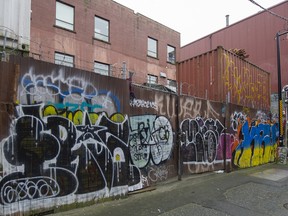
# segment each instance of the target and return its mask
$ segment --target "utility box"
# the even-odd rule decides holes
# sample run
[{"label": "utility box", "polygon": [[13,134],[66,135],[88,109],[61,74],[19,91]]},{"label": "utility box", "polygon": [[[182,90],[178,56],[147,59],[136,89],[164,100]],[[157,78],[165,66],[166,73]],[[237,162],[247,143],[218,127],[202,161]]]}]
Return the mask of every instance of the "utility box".
[{"label": "utility box", "polygon": [[286,165],[287,163],[287,147],[278,147],[277,150],[277,156],[276,161],[277,159],[277,164],[281,164]]}]

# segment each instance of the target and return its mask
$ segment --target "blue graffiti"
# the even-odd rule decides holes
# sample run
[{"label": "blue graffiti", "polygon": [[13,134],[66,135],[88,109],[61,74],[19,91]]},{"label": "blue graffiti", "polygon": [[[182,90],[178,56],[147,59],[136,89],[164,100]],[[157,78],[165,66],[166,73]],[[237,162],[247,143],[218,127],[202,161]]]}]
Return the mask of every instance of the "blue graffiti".
[{"label": "blue graffiti", "polygon": [[[99,108],[103,108],[103,106],[99,104],[93,104],[89,102],[95,97],[99,96],[109,97],[114,105],[116,109],[116,113],[121,111],[121,107],[119,98],[111,92],[106,90],[98,90],[88,83],[84,87],[80,86],[76,86],[70,83],[63,83],[62,80],[54,81],[54,83],[50,82],[51,78],[44,79],[42,76],[36,77],[32,81],[31,76],[24,76],[21,82],[26,93],[31,93],[31,95],[36,94],[35,92],[40,95],[44,94],[48,92],[53,96],[59,96],[58,101],[61,103],[56,103],[45,101],[49,104],[53,104],[56,108],[65,108],[69,107],[72,112],[79,109],[84,110],[87,108],[91,110]],[[64,99],[73,94],[82,96],[85,101],[79,104],[69,102],[63,103]],[[60,88],[61,85],[66,85],[65,90],[62,90],[63,86]],[[39,90],[39,88],[46,88],[46,90]]]}]

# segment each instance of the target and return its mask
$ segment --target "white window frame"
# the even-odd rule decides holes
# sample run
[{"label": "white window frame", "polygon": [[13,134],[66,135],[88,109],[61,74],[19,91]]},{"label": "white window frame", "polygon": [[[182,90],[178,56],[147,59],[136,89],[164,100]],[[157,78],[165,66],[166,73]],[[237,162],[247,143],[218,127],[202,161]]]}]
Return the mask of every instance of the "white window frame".
[{"label": "white window frame", "polygon": [[150,84],[157,84],[158,82],[158,76],[153,75],[151,74],[147,74],[147,83]]},{"label": "white window frame", "polygon": [[167,79],[167,87],[169,88],[175,92],[177,92],[177,84],[176,80]]},{"label": "white window frame", "polygon": [[176,62],[176,48],[170,45],[167,45],[167,62],[172,63],[170,64],[175,64]]},{"label": "white window frame", "polygon": [[54,58],[55,64],[62,65],[70,67],[74,67],[74,56],[66,54],[64,54],[59,52],[55,52]]},{"label": "white window frame", "polygon": [[110,65],[108,64],[107,64],[100,62],[95,61],[94,64],[94,71],[95,73],[107,76],[109,76],[110,69]]},{"label": "white window frame", "polygon": [[111,41],[110,40],[110,25],[109,21],[100,17],[96,16],[94,18],[94,37],[95,39],[107,42]]},{"label": "white window frame", "polygon": [[148,37],[147,42],[147,55],[151,57],[156,58],[158,57],[158,42],[157,40],[150,37]]},{"label": "white window frame", "polygon": [[56,1],[56,16],[55,25],[59,27],[64,28],[69,30],[74,31],[74,16],[75,10],[74,12],[74,7],[58,1]]}]

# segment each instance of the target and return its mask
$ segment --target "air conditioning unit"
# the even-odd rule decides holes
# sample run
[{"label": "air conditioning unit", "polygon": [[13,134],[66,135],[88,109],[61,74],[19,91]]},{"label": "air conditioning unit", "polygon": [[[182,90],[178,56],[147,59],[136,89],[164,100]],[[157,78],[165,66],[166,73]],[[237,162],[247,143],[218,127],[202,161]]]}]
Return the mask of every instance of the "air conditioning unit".
[{"label": "air conditioning unit", "polygon": [[160,77],[162,78],[166,78],[167,76],[165,72],[160,72]]}]

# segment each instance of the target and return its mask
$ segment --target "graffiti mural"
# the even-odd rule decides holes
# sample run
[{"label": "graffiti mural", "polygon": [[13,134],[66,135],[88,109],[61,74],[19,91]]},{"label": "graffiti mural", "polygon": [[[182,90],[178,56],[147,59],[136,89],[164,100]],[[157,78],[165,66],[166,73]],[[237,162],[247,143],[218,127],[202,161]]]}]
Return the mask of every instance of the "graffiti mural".
[{"label": "graffiti mural", "polygon": [[237,66],[237,61],[234,61],[229,54],[223,52],[224,63],[225,61],[225,67],[223,73],[223,80],[225,86],[231,94],[231,98],[233,98],[237,104],[251,104],[250,106],[257,108],[261,106],[261,104],[270,104],[268,97],[263,97],[263,95],[267,95],[267,88],[263,88],[263,86],[269,86],[268,80],[265,74],[258,73],[255,77],[253,74],[250,67],[242,66],[244,67]]},{"label": "graffiti mural", "polygon": [[91,83],[80,77],[73,76],[65,78],[64,71],[60,70],[49,75],[36,75],[32,69],[28,73],[24,74],[21,82],[20,99],[19,104],[28,104],[39,103],[43,101],[47,104],[51,104],[60,109],[67,109],[71,111],[82,110],[82,111],[86,110],[96,112],[106,112],[110,115],[120,111],[120,101],[113,93],[104,89],[98,89]]},{"label": "graffiti mural", "polygon": [[[129,167],[129,151],[128,147],[129,131],[128,117],[121,114],[117,113],[108,118],[105,113],[99,114],[96,123],[92,124],[88,113],[84,111],[81,121],[73,121],[60,115],[51,115],[45,116],[44,111],[41,119],[37,113],[41,115],[41,110],[45,111],[44,104],[29,106],[20,106],[22,115],[17,118],[13,124],[13,133],[1,143],[3,151],[2,159],[3,163],[3,175],[0,184],[1,191],[0,198],[0,203],[3,205],[28,199],[28,200],[88,193],[102,191],[103,195],[107,193],[124,193],[127,189],[127,176],[134,176],[131,180],[132,186],[140,183],[140,173],[137,167],[133,166]],[[51,109],[51,105],[47,106]],[[33,113],[37,115],[30,115]]]},{"label": "graffiti mural", "polygon": [[[135,190],[143,187],[140,170],[137,166],[130,164],[129,137],[129,117],[116,111],[119,109],[119,100],[109,91],[98,90],[91,84],[71,78],[65,79],[53,76],[35,75],[31,72],[24,75],[21,82],[20,95],[20,104],[16,107],[14,120],[11,124],[10,136],[1,141],[0,160],[1,164],[0,189],[0,203],[3,207],[1,214],[8,214],[19,211],[20,205],[22,210],[40,209],[39,200],[45,200],[49,197],[50,202],[43,204],[45,208],[61,204],[65,204],[88,201],[96,198],[126,194],[130,190]],[[25,205],[28,201],[30,205]]]},{"label": "graffiti mural", "polygon": [[254,166],[275,161],[277,145],[278,135],[278,125],[274,123],[267,122],[267,116],[257,112],[257,119],[253,121],[248,117],[244,114],[235,112],[231,117],[231,125],[236,134],[235,135],[234,141],[232,149],[233,153],[233,164],[238,167],[242,168]]},{"label": "graffiti mural", "polygon": [[169,121],[166,117],[162,116],[150,115],[144,115],[140,116],[136,116],[130,117],[130,136],[129,140],[131,159],[132,163],[136,166],[140,168],[146,167],[149,163],[157,165],[164,161],[168,159],[172,151],[173,141],[173,134],[172,127]]},{"label": "graffiti mural", "polygon": [[221,111],[219,114],[219,110],[217,110],[215,109],[210,101],[206,101],[194,98],[188,98],[184,97],[186,98],[180,98],[180,111],[179,115],[184,117],[182,118],[186,119],[189,118],[193,118],[197,116],[201,116],[203,118],[209,118],[218,119],[221,115]]},{"label": "graffiti mural", "polygon": [[[181,124],[175,126],[174,130],[180,129],[180,143],[183,162],[189,173],[195,173],[223,169],[223,159],[238,168],[250,167],[274,161],[279,133],[277,123],[271,123],[264,112],[260,111],[253,116],[256,120],[251,120],[246,112],[234,112],[226,122],[226,128],[221,122],[221,110],[222,104],[190,97],[177,96],[158,92],[145,95],[145,90],[139,90],[143,98],[134,98],[129,102],[129,95],[127,87],[127,96],[121,94],[121,103],[118,97],[111,89],[99,88],[89,79],[90,75],[80,73],[74,76],[70,74],[65,74],[65,70],[53,71],[47,75],[37,74],[32,69],[27,73],[21,72],[21,77],[18,88],[18,99],[9,106],[10,131],[5,133],[0,143],[0,215],[5,215],[57,207],[75,203],[86,202],[112,196],[120,196],[167,179],[174,174],[178,166],[178,155],[174,159],[176,138],[172,127],[173,123],[178,124],[178,117]],[[0,111],[6,112],[9,108],[0,106]],[[134,114],[124,113],[125,108],[129,112]]]},{"label": "graffiti mural", "polygon": [[182,132],[181,147],[182,145],[183,158],[184,164],[194,164],[201,163],[199,164],[208,163],[213,163],[221,156],[217,156],[217,153],[219,153],[219,138],[224,128],[223,124],[219,120],[215,120],[210,118],[205,120],[201,117],[197,117],[193,119],[186,119],[182,122],[180,127]]},{"label": "graffiti mural", "polygon": [[[199,117],[192,119],[185,119],[181,124],[181,129],[182,135],[181,142],[184,164],[193,165],[206,165],[206,169],[202,169],[202,171],[214,169],[208,167],[217,164],[222,164],[224,159],[224,151],[226,155],[226,161],[230,162],[232,160],[233,165],[240,168],[255,166],[275,161],[278,136],[278,127],[276,123],[271,123],[265,113],[258,111],[256,115],[256,120],[252,121],[247,115],[240,112],[235,112],[231,115],[230,122],[230,126],[231,130],[228,133],[224,131],[224,128],[220,121],[211,119],[204,120],[203,118]],[[198,171],[190,169],[198,169],[195,166],[191,167],[189,165],[189,170],[193,173]]]}]

